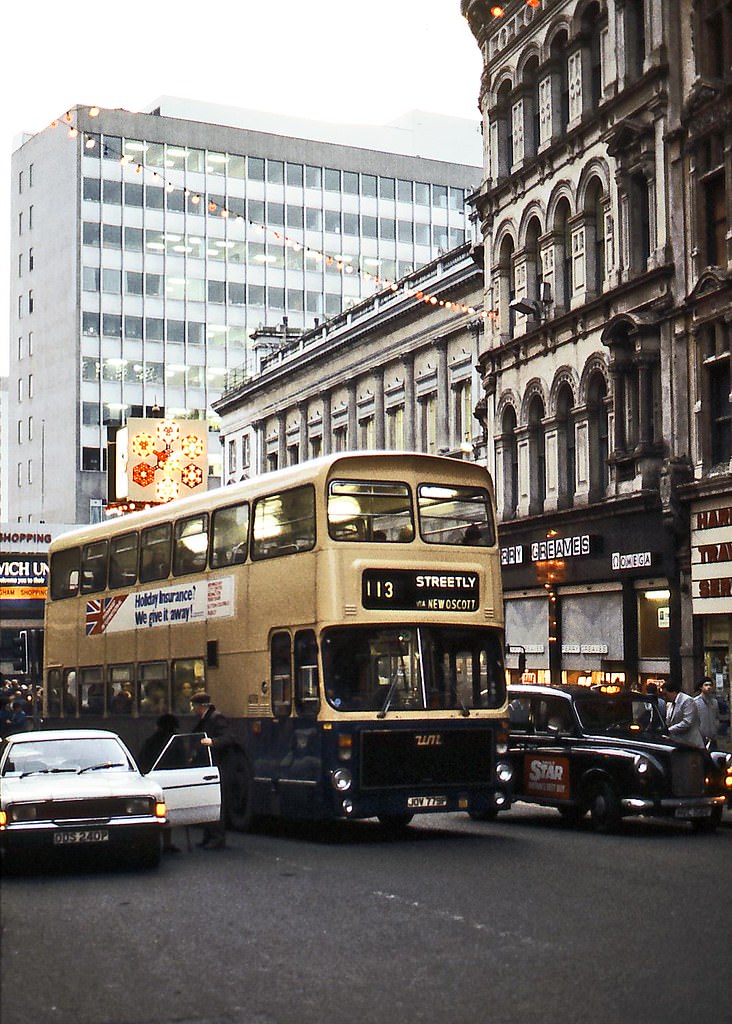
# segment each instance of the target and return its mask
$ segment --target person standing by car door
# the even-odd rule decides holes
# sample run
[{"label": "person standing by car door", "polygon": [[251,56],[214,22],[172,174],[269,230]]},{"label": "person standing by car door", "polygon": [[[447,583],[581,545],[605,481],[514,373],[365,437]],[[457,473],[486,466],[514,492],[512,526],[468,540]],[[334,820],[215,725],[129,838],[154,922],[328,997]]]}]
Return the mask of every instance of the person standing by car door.
[{"label": "person standing by car door", "polygon": [[227,792],[229,781],[229,760],[235,749],[236,742],[230,730],[228,721],[224,715],[216,709],[207,693],[200,690],[191,697],[191,707],[199,719],[192,732],[207,733],[201,740],[202,745],[211,747],[213,760],[220,772],[221,782],[221,813],[219,821],[205,826],[202,840],[198,845],[206,849],[223,849],[226,844],[225,822],[226,818]]},{"label": "person standing by car door", "polygon": [[705,746],[699,723],[699,713],[694,699],[688,694],[680,690],[677,684],[672,681],[666,681],[662,688],[662,696],[667,701],[666,714],[666,723],[669,734],[676,739],[688,745],[701,748]]},{"label": "person standing by car door", "polygon": [[700,693],[694,698],[699,715],[701,732],[707,748],[711,750],[715,749],[716,740],[719,732],[720,715],[718,702],[712,691],[712,680],[705,676],[700,685]]}]

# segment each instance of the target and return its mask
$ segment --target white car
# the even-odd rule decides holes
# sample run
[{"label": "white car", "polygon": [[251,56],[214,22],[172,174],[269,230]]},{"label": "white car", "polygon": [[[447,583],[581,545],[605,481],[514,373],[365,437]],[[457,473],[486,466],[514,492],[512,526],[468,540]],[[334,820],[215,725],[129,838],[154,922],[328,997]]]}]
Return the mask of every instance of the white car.
[{"label": "white car", "polygon": [[0,849],[6,864],[39,853],[55,852],[62,857],[84,849],[87,853],[122,852],[143,865],[153,867],[160,862],[162,831],[166,826],[202,824],[219,819],[221,801],[219,771],[212,765],[210,748],[201,745],[201,734],[173,735],[149,773],[142,775],[130,751],[114,732],[90,729],[27,732],[11,735],[3,745],[0,761]]}]

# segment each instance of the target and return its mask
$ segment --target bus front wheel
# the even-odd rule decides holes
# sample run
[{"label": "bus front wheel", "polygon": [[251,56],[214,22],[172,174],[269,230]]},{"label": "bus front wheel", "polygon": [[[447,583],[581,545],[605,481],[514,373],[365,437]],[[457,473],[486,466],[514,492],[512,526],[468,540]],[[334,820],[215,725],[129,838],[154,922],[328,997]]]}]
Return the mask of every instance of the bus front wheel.
[{"label": "bus front wheel", "polygon": [[244,753],[239,753],[236,757],[226,778],[222,783],[226,788],[225,809],[226,826],[233,830],[243,832],[250,828],[253,818],[253,778],[249,761]]}]

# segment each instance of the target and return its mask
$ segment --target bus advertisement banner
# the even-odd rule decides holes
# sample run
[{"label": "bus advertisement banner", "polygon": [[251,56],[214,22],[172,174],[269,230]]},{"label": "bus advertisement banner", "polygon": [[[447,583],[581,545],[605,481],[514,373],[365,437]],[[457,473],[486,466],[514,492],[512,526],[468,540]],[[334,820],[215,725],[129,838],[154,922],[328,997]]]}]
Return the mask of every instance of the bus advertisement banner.
[{"label": "bus advertisement banner", "polygon": [[235,614],[234,577],[222,577],[217,579],[176,584],[86,601],[86,636],[204,621],[211,619],[231,617]]}]

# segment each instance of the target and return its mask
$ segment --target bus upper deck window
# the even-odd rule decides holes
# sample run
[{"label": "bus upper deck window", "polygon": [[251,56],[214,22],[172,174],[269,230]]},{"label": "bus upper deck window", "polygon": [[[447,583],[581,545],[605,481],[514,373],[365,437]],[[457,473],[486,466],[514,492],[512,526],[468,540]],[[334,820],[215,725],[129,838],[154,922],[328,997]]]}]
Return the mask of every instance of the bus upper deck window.
[{"label": "bus upper deck window", "polygon": [[165,579],[170,575],[171,567],[171,526],[168,522],[157,526],[150,527],[142,531],[140,550],[140,562],[139,577],[141,583]]},{"label": "bus upper deck window", "polygon": [[131,586],[136,582],[137,576],[138,544],[138,534],[135,532],[113,537],[110,543],[109,570],[109,589]]},{"label": "bus upper deck window", "polygon": [[488,492],[482,488],[431,484],[422,484],[417,488],[421,538],[427,543],[489,547],[495,545],[495,528]]},{"label": "bus upper deck window", "polygon": [[177,521],[175,525],[175,536],[174,547],[173,568],[175,576],[202,571],[206,567],[208,548],[208,514],[204,513]]},{"label": "bus upper deck window", "polygon": [[81,575],[81,593],[93,593],[105,589],[107,580],[107,556],[108,542],[105,540],[93,543],[84,546],[82,554]]},{"label": "bus upper deck window", "polygon": [[249,529],[249,506],[245,503],[217,509],[213,514],[210,566],[212,569],[229,565],[240,564],[246,561]]},{"label": "bus upper deck window", "polygon": [[414,527],[410,489],[407,484],[389,481],[332,480],[329,485],[327,510],[329,533],[334,540],[385,543],[401,543],[411,541],[414,536]]},{"label": "bus upper deck window", "polygon": [[315,512],[314,489],[309,485],[267,496],[257,501],[254,507],[251,552],[253,559],[269,558],[310,550],[315,544]]},{"label": "bus upper deck window", "polygon": [[54,600],[72,597],[77,594],[79,585],[80,551],[78,547],[54,552],[51,559],[51,595]]}]

